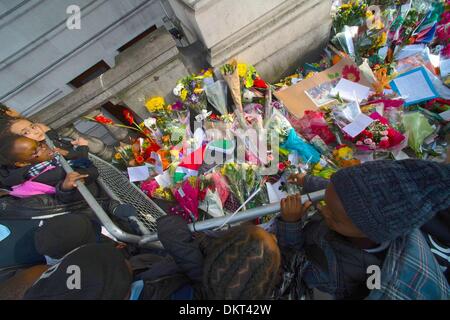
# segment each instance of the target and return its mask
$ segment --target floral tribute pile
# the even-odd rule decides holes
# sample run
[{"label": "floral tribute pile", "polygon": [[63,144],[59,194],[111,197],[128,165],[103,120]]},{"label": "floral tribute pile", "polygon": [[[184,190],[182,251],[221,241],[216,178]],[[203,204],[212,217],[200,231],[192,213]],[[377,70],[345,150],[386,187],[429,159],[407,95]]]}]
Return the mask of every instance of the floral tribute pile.
[{"label": "floral tribute pile", "polygon": [[[162,97],[149,97],[145,103],[149,116],[138,120],[129,109],[124,111],[122,124],[115,123],[102,115],[90,120],[106,125],[127,127],[134,132],[128,144],[119,146],[112,162],[125,173],[130,173],[135,167],[147,166],[149,174],[136,183],[150,198],[165,200],[170,204],[170,214],[180,215],[189,222],[226,215],[278,201],[289,193],[300,191],[287,183],[287,177],[293,172],[304,172],[329,179],[339,169],[381,159],[404,159],[413,157],[441,162],[446,161],[450,114],[450,1],[336,1],[333,10],[332,38],[321,59],[298,68],[294,74],[274,84],[267,83],[252,65],[235,59],[216,69],[206,69],[175,82],[170,104]],[[428,93],[415,91],[414,84],[422,80],[429,86]]]}]

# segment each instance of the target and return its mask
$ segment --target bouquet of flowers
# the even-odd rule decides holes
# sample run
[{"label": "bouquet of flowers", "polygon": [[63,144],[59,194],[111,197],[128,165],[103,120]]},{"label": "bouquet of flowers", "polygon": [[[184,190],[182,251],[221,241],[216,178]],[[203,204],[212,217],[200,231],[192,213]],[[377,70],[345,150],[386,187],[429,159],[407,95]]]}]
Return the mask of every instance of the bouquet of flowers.
[{"label": "bouquet of flowers", "polygon": [[221,169],[221,174],[228,180],[228,187],[233,195],[241,205],[252,196],[252,199],[243,207],[248,208],[259,204],[265,203],[267,199],[263,197],[264,192],[261,192],[260,187],[261,189],[265,181],[259,172],[259,166],[247,163],[240,163],[230,162],[223,165]]},{"label": "bouquet of flowers", "polygon": [[338,164],[339,167],[344,168],[359,165],[361,161],[355,158],[354,157],[353,149],[346,145],[338,145],[333,152],[333,157],[334,161]]},{"label": "bouquet of flowers", "polygon": [[238,110],[243,113],[241,85],[239,75],[238,67],[238,62],[234,59],[229,63],[223,65],[220,69],[223,76],[228,85],[233,100]]},{"label": "bouquet of flowers", "polygon": [[333,18],[333,27],[335,34],[341,32],[344,28],[344,26],[362,26],[364,23],[366,18],[367,4],[363,1],[355,0],[357,1],[350,1],[349,3],[343,4],[339,7]]},{"label": "bouquet of flowers", "polygon": [[306,139],[311,140],[314,136],[318,135],[326,144],[330,144],[336,141],[336,139],[334,135],[329,128],[327,123],[324,117],[322,112],[307,110],[304,115],[301,119],[296,119],[295,116],[291,116],[290,119],[291,123],[293,123],[294,128],[298,130]]},{"label": "bouquet of flowers", "polygon": [[163,97],[157,96],[158,97],[153,97],[148,99],[145,103],[145,105],[148,111],[152,114],[158,115],[167,113],[171,111],[171,106],[167,107],[165,101]]},{"label": "bouquet of flowers", "polygon": [[[288,150],[291,152],[296,152],[299,157],[305,162],[316,163],[320,161],[320,154],[313,146],[309,144],[300,137],[285,116],[281,114],[279,110],[273,108],[273,113],[271,118],[267,124],[268,133],[269,135],[273,133],[277,134],[279,139],[279,146],[284,149]],[[272,137],[268,137],[268,141],[272,142]],[[271,146],[272,148],[275,146]]]},{"label": "bouquet of flowers", "polygon": [[174,188],[172,192],[175,198],[178,202],[181,207],[184,211],[185,215],[182,217],[189,222],[195,221],[198,219],[199,197],[199,182],[197,177],[191,176],[182,182],[180,186]]},{"label": "bouquet of flowers", "polygon": [[392,128],[389,124],[387,120],[376,112],[375,112],[370,115],[370,117],[375,120],[360,134],[355,138],[357,148],[364,151],[382,149],[386,150],[394,147],[398,145],[405,140],[405,136],[404,136],[398,131]]},{"label": "bouquet of flowers", "polygon": [[210,104],[214,106],[215,109],[223,115],[227,113],[227,99],[228,89],[227,85],[225,81],[219,80],[212,84],[207,86],[205,90],[207,98]]},{"label": "bouquet of flowers", "polygon": [[423,150],[422,146],[426,138],[434,132],[434,128],[430,124],[427,118],[420,112],[409,112],[404,115],[403,119],[403,123],[405,131],[408,135],[408,145],[416,154],[420,158],[423,154]]},{"label": "bouquet of flowers", "polygon": [[230,162],[223,165],[221,170],[221,174],[228,180],[228,185],[230,190],[239,202],[241,204],[243,204],[245,200],[245,195],[244,191],[245,189],[245,185],[243,176],[241,168],[239,164],[234,162]]},{"label": "bouquet of flowers", "polygon": [[114,156],[113,163],[117,166],[123,169],[127,167],[139,166],[145,163],[150,163],[150,157],[152,152],[156,152],[160,150],[160,146],[156,144],[151,140],[147,138],[137,138],[129,144],[123,145],[116,148],[116,152]]},{"label": "bouquet of flowers", "polygon": [[183,78],[179,80],[176,86],[173,90],[174,95],[180,98],[183,104],[195,112],[200,113],[204,109],[206,109],[207,103],[207,98],[205,92],[206,84],[211,84],[213,81],[212,72],[209,68],[208,70],[204,71],[197,75],[194,74]]},{"label": "bouquet of flowers", "polygon": [[116,148],[116,152],[112,161],[113,164],[123,170],[126,170],[127,167],[130,166],[130,161],[134,159],[134,157],[131,145],[127,144]]},{"label": "bouquet of flowers", "polygon": [[102,113],[92,118],[87,116],[83,117],[84,119],[102,124],[103,125],[125,128],[138,132],[141,135],[156,143],[153,138],[151,132],[142,125],[138,124],[135,120],[132,112],[128,109],[124,109],[122,113],[125,119],[130,125],[126,125],[115,123],[111,118],[105,117]]}]

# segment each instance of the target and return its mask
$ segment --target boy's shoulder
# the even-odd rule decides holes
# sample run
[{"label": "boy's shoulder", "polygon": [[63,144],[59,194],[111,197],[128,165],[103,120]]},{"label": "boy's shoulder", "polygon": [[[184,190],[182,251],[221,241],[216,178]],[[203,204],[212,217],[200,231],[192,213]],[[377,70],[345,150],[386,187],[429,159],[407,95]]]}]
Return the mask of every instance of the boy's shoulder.
[{"label": "boy's shoulder", "polygon": [[419,228],[404,236],[396,239],[390,246],[381,271],[381,288],[378,290],[373,290],[367,299],[410,299],[414,300],[419,299],[450,299],[450,290],[446,279],[438,263],[432,254],[431,250]]},{"label": "boy's shoulder", "polygon": [[26,175],[31,166],[27,166],[19,168],[9,166],[5,166],[3,164],[0,168],[0,185],[3,187],[11,187],[22,183],[26,181]]}]

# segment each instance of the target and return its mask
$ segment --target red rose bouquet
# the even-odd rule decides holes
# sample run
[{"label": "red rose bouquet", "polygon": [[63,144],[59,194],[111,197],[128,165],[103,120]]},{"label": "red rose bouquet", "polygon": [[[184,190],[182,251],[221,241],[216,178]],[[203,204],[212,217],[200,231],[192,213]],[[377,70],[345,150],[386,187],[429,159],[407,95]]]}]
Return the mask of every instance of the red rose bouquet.
[{"label": "red rose bouquet", "polygon": [[382,149],[386,150],[397,146],[405,140],[405,136],[401,133],[390,126],[388,120],[376,112],[375,112],[370,115],[370,117],[375,120],[361,133],[355,138],[355,142],[358,149],[363,150],[375,150]]}]

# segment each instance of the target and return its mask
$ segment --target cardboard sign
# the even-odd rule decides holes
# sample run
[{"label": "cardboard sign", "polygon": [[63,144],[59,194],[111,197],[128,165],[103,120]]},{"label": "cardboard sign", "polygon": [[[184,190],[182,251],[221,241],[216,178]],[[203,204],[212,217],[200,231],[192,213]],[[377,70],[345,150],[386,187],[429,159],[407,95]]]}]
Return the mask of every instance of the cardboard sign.
[{"label": "cardboard sign", "polygon": [[[344,78],[368,87],[371,87],[371,83],[359,69],[352,59],[348,58],[344,58],[332,67],[317,74],[307,79],[301,81],[294,85],[276,92],[275,95],[287,108],[291,113],[300,118],[304,116],[304,111],[309,110],[317,110],[318,108],[315,102],[310,98],[306,92],[316,87],[322,88],[324,84]],[[330,101],[329,105],[335,103],[334,101]]]}]

